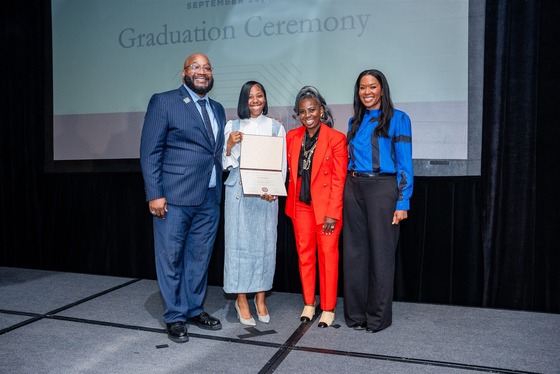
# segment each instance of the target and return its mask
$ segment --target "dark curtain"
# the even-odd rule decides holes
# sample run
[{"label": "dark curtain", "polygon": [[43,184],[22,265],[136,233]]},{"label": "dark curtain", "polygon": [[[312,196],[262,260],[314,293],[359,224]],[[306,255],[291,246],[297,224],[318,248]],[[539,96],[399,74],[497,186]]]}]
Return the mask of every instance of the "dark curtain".
[{"label": "dark curtain", "polygon": [[409,218],[401,223],[401,232],[397,255],[397,261],[395,285],[395,300],[477,306],[481,305],[482,295],[483,265],[480,232],[480,179],[476,177],[416,177]]},{"label": "dark curtain", "polygon": [[560,16],[560,3],[553,0],[543,1],[540,12],[539,49],[538,72],[537,107],[536,166],[535,196],[536,194],[535,245],[536,251],[533,273],[536,274],[534,288],[535,292],[529,305],[538,310],[560,312],[560,225],[558,221],[558,215],[560,204],[556,198],[557,188],[560,184],[560,124],[558,118],[558,110],[560,106],[560,94],[558,90],[558,85],[560,81],[560,71],[557,66],[560,59],[560,28],[558,20]]},{"label": "dark curtain", "polygon": [[[559,127],[554,110],[560,107],[555,85],[560,79],[555,63],[558,59],[558,6],[552,2],[499,0],[487,2],[485,63],[482,173],[481,177],[417,177],[408,220],[402,223],[395,282],[395,300],[560,312],[560,226],[555,219],[558,205],[555,195],[559,180]],[[115,173],[44,173],[44,128],[52,113],[52,85],[48,70],[51,57],[48,29],[50,24],[50,3],[40,0],[29,0],[24,3],[13,3],[1,13],[2,78],[0,83],[0,266],[29,268],[155,279],[151,218],[145,206],[142,178],[139,172]],[[274,291],[301,292],[291,223],[282,213],[279,218],[278,252]],[[220,229],[210,267],[209,284],[221,286],[223,274],[223,234]]]},{"label": "dark curtain", "polygon": [[542,1],[501,1],[487,1],[485,36],[485,62],[482,163],[482,235],[484,255],[484,287],[483,306],[492,307],[552,311],[560,312],[560,279],[558,275],[560,227],[554,218],[558,207],[552,188],[559,175],[558,166],[560,159],[558,144],[559,137],[557,117],[554,112],[560,102],[554,82],[558,82],[559,74],[552,64],[557,64],[559,43],[557,21],[552,15],[560,15],[557,3]]},{"label": "dark curtain", "polygon": [[0,12],[1,30],[0,38],[2,55],[0,65],[2,76],[0,80],[0,239],[1,265],[19,264],[30,267],[41,267],[40,250],[42,246],[42,197],[41,193],[42,175],[42,161],[45,91],[43,83],[43,69],[46,59],[42,31],[45,24],[45,15],[49,15],[50,3],[38,0],[28,2],[14,2]]}]

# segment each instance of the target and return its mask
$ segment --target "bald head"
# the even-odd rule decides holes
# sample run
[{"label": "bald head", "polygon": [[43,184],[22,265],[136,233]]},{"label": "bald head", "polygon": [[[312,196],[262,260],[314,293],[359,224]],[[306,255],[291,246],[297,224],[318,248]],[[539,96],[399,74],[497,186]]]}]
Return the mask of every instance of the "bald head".
[{"label": "bald head", "polygon": [[196,63],[201,66],[205,66],[206,65],[211,66],[210,62],[208,58],[205,54],[199,53],[195,53],[187,57],[184,63],[184,67],[186,67],[195,63]]},{"label": "bald head", "polygon": [[184,68],[182,72],[183,76],[183,80],[187,86],[196,93],[199,97],[203,97],[212,89],[214,81],[211,64],[207,56],[201,53],[196,53],[187,57],[184,64]]}]

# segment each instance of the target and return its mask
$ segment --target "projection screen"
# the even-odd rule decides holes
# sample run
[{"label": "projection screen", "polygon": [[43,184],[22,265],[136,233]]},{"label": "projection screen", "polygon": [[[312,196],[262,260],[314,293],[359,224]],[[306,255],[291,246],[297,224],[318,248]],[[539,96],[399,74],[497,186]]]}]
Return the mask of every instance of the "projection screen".
[{"label": "projection screen", "polygon": [[224,105],[229,119],[235,118],[239,92],[244,81],[255,80],[261,82],[267,90],[271,115],[279,119],[288,130],[300,125],[292,116],[295,95],[303,85],[314,85],[319,89],[333,110],[337,129],[346,133],[348,119],[352,116],[353,87],[358,74],[365,69],[375,68],[384,72],[388,79],[394,105],[410,114],[413,125],[413,155],[418,174],[467,174],[465,167],[453,167],[453,162],[467,163],[478,155],[469,153],[474,140],[469,130],[469,64],[473,65],[472,49],[469,45],[469,26],[480,22],[467,0],[305,0],[197,0],[51,0],[52,12],[53,113],[52,124],[52,162],[105,160],[137,160],[143,119],[151,94],[177,88],[181,83],[181,71],[185,57],[194,52],[207,53],[213,65],[215,84],[210,96]]}]

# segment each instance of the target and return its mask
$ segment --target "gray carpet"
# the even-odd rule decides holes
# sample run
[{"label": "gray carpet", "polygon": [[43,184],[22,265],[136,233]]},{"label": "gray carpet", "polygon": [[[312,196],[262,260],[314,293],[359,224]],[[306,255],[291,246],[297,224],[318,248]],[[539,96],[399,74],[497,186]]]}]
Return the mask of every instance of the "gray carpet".
[{"label": "gray carpet", "polygon": [[308,324],[300,324],[299,317],[302,306],[302,295],[273,292],[266,298],[271,317],[271,324],[257,323],[256,328],[247,328],[237,321],[233,299],[218,287],[209,287],[205,309],[222,321],[223,330],[209,332],[189,325],[190,342],[183,344],[172,343],[166,336],[161,318],[162,308],[157,281],[0,267],[0,373],[300,373],[553,373],[560,373],[560,315],[515,311],[395,302],[393,326],[374,335],[347,328],[343,321],[342,299],[339,299],[334,327],[318,329],[316,320]]}]

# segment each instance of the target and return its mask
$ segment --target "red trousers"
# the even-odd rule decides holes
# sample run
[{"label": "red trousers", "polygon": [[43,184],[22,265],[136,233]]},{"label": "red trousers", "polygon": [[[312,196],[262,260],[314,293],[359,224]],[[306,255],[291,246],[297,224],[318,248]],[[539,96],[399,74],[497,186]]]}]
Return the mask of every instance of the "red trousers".
[{"label": "red trousers", "polygon": [[296,200],[295,217],[292,221],[294,228],[297,249],[299,260],[299,268],[302,285],[304,304],[315,305],[315,291],[317,267],[317,257],[318,259],[320,286],[320,301],[322,310],[331,310],[335,309],[337,297],[338,273],[338,265],[339,253],[338,249],[339,237],[342,225],[342,221],[337,221],[333,232],[329,235],[323,234],[323,223],[317,225],[315,219],[312,205],[310,206]]}]

